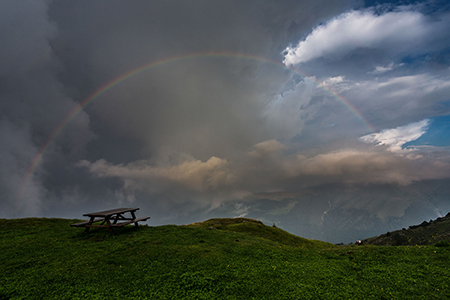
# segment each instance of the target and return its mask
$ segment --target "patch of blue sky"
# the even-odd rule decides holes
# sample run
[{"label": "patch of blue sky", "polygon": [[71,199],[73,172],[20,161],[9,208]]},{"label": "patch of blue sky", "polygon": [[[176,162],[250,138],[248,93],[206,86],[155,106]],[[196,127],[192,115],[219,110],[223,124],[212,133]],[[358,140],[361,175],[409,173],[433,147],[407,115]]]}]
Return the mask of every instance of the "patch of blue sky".
[{"label": "patch of blue sky", "polygon": [[410,65],[414,63],[421,63],[421,64],[430,60],[431,59],[429,54],[421,54],[419,55],[410,55],[406,56],[401,59],[401,63],[405,64]]},{"label": "patch of blue sky", "polygon": [[446,102],[442,102],[438,104],[437,108],[443,108],[441,109],[446,108],[450,108],[450,101],[444,101]]},{"label": "patch of blue sky", "polygon": [[422,1],[412,0],[399,1],[385,0],[365,0],[364,3],[366,7],[370,7],[380,5],[386,4],[397,5],[404,5],[420,3]]},{"label": "patch of blue sky", "polygon": [[450,115],[447,116],[443,116],[430,118],[430,124],[426,132],[421,137],[416,140],[405,143],[402,147],[402,149],[417,146],[423,146],[423,145],[439,147],[450,147]]},{"label": "patch of blue sky", "polygon": [[[395,1],[389,0],[365,0],[364,3],[365,7],[370,7],[382,5],[402,6],[411,5],[421,5],[421,9],[428,14],[438,11],[446,11],[450,9],[450,5],[448,0],[433,0],[429,1],[419,0],[399,0]],[[423,4],[427,5],[425,8]]]}]

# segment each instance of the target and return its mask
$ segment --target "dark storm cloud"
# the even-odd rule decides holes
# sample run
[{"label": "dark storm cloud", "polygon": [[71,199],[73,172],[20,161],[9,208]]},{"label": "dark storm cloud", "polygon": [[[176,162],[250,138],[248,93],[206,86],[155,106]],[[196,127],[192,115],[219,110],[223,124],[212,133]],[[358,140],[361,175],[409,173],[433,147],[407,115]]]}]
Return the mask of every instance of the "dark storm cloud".
[{"label": "dark storm cloud", "polygon": [[[138,1],[131,5],[125,2],[103,3],[76,2],[62,3],[55,2],[51,9],[51,15],[60,28],[61,36],[52,44],[61,60],[67,61],[65,77],[72,85],[71,77],[88,77],[89,87],[87,91],[83,80],[76,88],[88,92],[129,70],[151,62],[192,53],[217,52],[241,53],[280,60],[279,54],[292,35],[343,8],[328,3],[325,10],[310,2],[247,2],[173,1],[153,3]],[[200,58],[173,62],[141,74],[122,84],[87,108],[92,117],[92,127],[101,132],[98,142],[90,145],[98,153],[107,140],[109,148],[115,147],[116,155],[100,154],[92,159],[105,158],[119,163],[131,157],[166,155],[170,152],[187,153],[204,160],[213,155],[227,157],[233,152],[246,149],[256,143],[276,136],[270,135],[273,129],[260,118],[271,95],[279,89],[289,75],[275,67],[268,68],[265,63],[249,59],[231,59]],[[131,139],[131,143],[141,145],[136,149],[120,142],[123,137]],[[130,154],[130,150],[140,152]]]},{"label": "dark storm cloud", "polygon": [[[96,193],[101,189],[89,183],[74,165],[84,157],[93,160],[104,158],[113,162],[130,162],[144,158],[156,163],[184,161],[184,156],[208,159],[213,155],[228,156],[237,149],[244,149],[261,140],[265,135],[251,127],[261,125],[258,114],[263,110],[264,102],[258,103],[260,95],[270,92],[270,87],[278,87],[288,74],[279,72],[274,75],[263,75],[261,62],[242,59],[202,60],[180,61],[147,73],[118,87],[79,114],[45,150],[42,160],[35,170],[30,169],[34,160],[46,144],[52,133],[66,118],[71,111],[91,93],[109,81],[132,69],[151,62],[197,52],[232,52],[278,59],[279,53],[289,38],[321,19],[326,18],[343,9],[342,5],[328,4],[325,11],[314,2],[287,1],[282,4],[270,1],[256,2],[166,1],[162,2],[88,1],[6,1],[1,3],[0,35],[3,43],[0,50],[1,104],[1,147],[3,216],[41,214],[65,202],[69,204],[87,199],[105,199]],[[256,83],[255,76],[265,82]],[[261,86],[267,86],[263,91],[257,91]]]},{"label": "dark storm cloud", "polygon": [[[56,126],[75,106],[75,102],[64,94],[64,88],[56,76],[58,64],[49,42],[58,35],[57,26],[48,19],[48,3],[44,1],[24,1],[20,2],[4,1],[1,5],[0,37],[2,41],[2,46],[0,50],[0,77],[1,133],[0,150],[2,214],[6,216],[28,215],[39,214],[44,203],[46,194],[42,184],[45,171],[41,170],[36,172],[25,185],[26,175],[32,161],[45,141]],[[69,150],[66,155],[72,155],[89,140],[92,136],[88,129],[88,116],[82,112],[79,117],[67,128],[70,135],[59,139],[59,146],[63,146]],[[49,152],[58,151],[52,147]]]}]

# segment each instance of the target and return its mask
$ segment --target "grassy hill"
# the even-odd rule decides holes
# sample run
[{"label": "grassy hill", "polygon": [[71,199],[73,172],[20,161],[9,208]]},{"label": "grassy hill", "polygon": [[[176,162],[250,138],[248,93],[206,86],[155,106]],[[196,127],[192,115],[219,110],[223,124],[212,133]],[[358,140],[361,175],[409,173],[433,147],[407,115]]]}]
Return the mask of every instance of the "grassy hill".
[{"label": "grassy hill", "polygon": [[264,225],[261,221],[247,218],[223,218],[219,219],[211,219],[207,221],[186,225],[199,228],[207,228],[211,230],[217,229],[218,230],[227,230],[225,231],[244,233],[253,237],[259,238],[263,240],[270,241],[281,244],[283,246],[290,246],[304,248],[329,248],[334,246],[332,244],[320,241],[306,239],[296,236],[276,227],[271,227]]},{"label": "grassy hill", "polygon": [[429,245],[436,244],[439,246],[450,246],[450,213],[444,217],[434,220],[430,220],[430,222],[425,221],[419,225],[409,226],[409,228],[386,233],[382,235],[363,240],[364,245],[365,244],[389,246],[408,245]]},{"label": "grassy hill", "polygon": [[0,219],[0,299],[347,299],[360,299],[362,294],[366,299],[437,299],[450,298],[450,270],[447,265],[450,254],[450,247],[422,246],[381,247],[377,246],[346,246],[340,247],[324,242],[307,240],[250,219],[215,219],[183,226],[170,225],[153,227],[141,226],[137,227],[131,226],[116,230],[117,234],[112,237],[106,229],[93,229],[85,235],[83,229],[68,227],[79,220],[32,218],[22,219]]}]

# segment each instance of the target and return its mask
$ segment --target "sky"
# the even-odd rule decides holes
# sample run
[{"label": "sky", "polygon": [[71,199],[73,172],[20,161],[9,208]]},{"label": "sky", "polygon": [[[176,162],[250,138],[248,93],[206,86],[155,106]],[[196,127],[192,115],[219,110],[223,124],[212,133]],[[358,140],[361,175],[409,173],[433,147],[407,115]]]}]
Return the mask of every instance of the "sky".
[{"label": "sky", "polygon": [[351,242],[439,217],[450,212],[450,5],[445,1],[359,1],[355,0],[209,1],[84,1],[8,0],[0,3],[0,175],[0,218],[45,217],[82,218],[83,213],[120,207],[139,207],[142,215],[150,216],[149,225],[185,224],[215,217],[251,217],[303,237],[333,242]]}]

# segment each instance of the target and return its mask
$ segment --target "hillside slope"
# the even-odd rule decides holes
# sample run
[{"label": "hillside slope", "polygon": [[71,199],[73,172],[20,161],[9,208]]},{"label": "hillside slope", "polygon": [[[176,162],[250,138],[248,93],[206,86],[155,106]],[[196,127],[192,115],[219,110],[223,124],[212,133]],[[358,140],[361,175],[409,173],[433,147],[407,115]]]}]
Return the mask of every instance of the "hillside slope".
[{"label": "hillside slope", "polygon": [[321,241],[306,239],[289,233],[281,229],[264,225],[261,221],[247,218],[214,218],[206,221],[185,225],[192,227],[207,228],[211,230],[217,229],[218,230],[223,230],[248,234],[252,236],[282,244],[286,246],[289,246],[305,248],[316,248],[333,247],[333,244]]},{"label": "hillside slope", "polygon": [[418,225],[409,226],[409,228],[386,233],[379,236],[373,237],[363,240],[363,244],[388,246],[407,245],[430,245],[438,243],[444,246],[450,244],[450,212],[445,217],[439,218],[435,220],[425,221]]},{"label": "hillside slope", "polygon": [[116,229],[116,235],[111,235],[105,228],[94,228],[85,235],[82,228],[75,228],[68,226],[80,220],[28,218],[24,219],[0,219],[0,299],[160,299],[360,299],[362,294],[366,299],[450,299],[450,270],[447,266],[450,247],[420,246],[416,247],[336,246],[327,243],[303,239],[255,220],[245,219],[214,219],[184,226],[167,225],[163,226],[128,226]]}]

